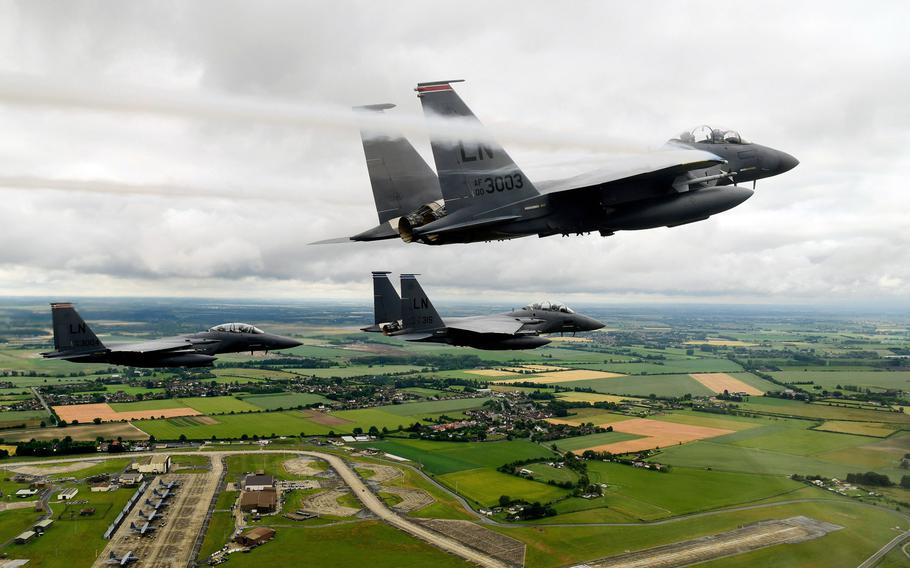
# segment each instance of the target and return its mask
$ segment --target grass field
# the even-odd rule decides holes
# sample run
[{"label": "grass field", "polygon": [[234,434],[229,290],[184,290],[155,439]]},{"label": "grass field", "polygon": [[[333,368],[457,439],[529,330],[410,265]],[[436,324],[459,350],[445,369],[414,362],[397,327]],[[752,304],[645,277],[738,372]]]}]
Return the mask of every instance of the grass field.
[{"label": "grass field", "polygon": [[274,410],[279,408],[288,409],[318,403],[329,403],[328,399],[320,395],[307,393],[280,393],[282,394],[259,395],[242,397],[241,400],[246,403],[268,410]]},{"label": "grass field", "polygon": [[572,388],[577,387],[590,388],[599,393],[625,395],[636,397],[647,397],[652,394],[663,397],[681,397],[687,394],[702,396],[710,396],[714,393],[686,374],[669,374],[667,375],[647,375],[619,377],[610,379],[599,379],[580,381],[562,382],[560,386]]},{"label": "grass field", "polygon": [[422,465],[427,473],[439,475],[479,468],[487,468],[494,469],[499,466],[517,460],[537,458],[551,458],[556,455],[546,448],[526,441],[470,442],[436,442],[423,440],[397,439],[387,439],[366,444],[392,454],[404,457]]},{"label": "grass field", "polygon": [[640,399],[633,397],[627,397],[615,395],[610,395],[597,393],[579,392],[559,392],[556,396],[560,399],[569,402],[587,402],[591,403],[598,402],[605,402],[620,403],[624,401],[628,401],[633,402]]},{"label": "grass field", "polygon": [[248,554],[236,554],[231,556],[230,565],[239,568],[260,568],[264,566],[300,566],[302,551],[305,551],[307,565],[360,568],[368,561],[371,568],[397,568],[401,566],[432,566],[436,568],[467,568],[471,565],[457,557],[441,551],[379,521],[361,521],[356,523],[337,526],[302,528],[279,527],[273,541],[256,548]]},{"label": "grass field", "polygon": [[226,544],[233,534],[234,530],[234,517],[231,512],[217,511],[211,515],[204,539],[199,551],[198,560],[203,561]]},{"label": "grass field", "polygon": [[851,434],[883,438],[889,436],[895,432],[894,426],[881,423],[859,422],[847,421],[827,420],[814,430]]},{"label": "grass field", "polygon": [[482,469],[466,470],[440,475],[437,479],[468,499],[482,506],[494,506],[498,503],[500,496],[507,495],[514,499],[522,499],[532,502],[546,503],[564,497],[570,493],[566,490],[546,484],[499,472],[491,469],[481,468]]},{"label": "grass field", "polygon": [[782,415],[798,416],[816,419],[849,420],[872,422],[896,423],[910,426],[910,415],[900,412],[878,411],[856,408],[851,405],[839,405],[810,404],[792,400],[767,397],[750,397],[748,401],[740,404],[741,408],[758,412],[772,413]]},{"label": "grass field", "polygon": [[[775,378],[784,382],[799,382],[810,381],[828,390],[835,390],[838,386],[851,385],[880,390],[888,389],[910,391],[910,371],[871,371],[837,370],[816,371],[788,371],[771,373]],[[808,385],[802,385],[804,389]]]},{"label": "grass field", "polygon": [[114,403],[110,405],[115,411],[122,412],[189,407],[203,414],[216,414],[234,412],[260,411],[261,408],[230,396],[220,396],[218,397],[200,397],[165,399],[157,399],[125,403]]},{"label": "grass field", "polygon": [[[30,565],[52,568],[70,568],[78,566],[90,566],[103,549],[106,543],[103,537],[103,533],[112,520],[120,511],[135,490],[126,488],[111,492],[92,493],[86,484],[80,484],[78,499],[88,503],[71,507],[55,506],[54,523],[43,536],[23,545],[10,544],[2,550],[16,558],[27,558],[31,560]],[[97,514],[87,517],[78,516],[78,509],[86,506],[94,507]],[[11,512],[3,512],[0,516],[1,519]]]},{"label": "grass field", "polygon": [[389,365],[379,366],[356,365],[347,367],[333,367],[314,369],[291,369],[295,372],[303,376],[309,376],[325,378],[348,378],[360,376],[369,376],[386,375],[408,373],[420,371],[422,367],[410,365]]},{"label": "grass field", "polygon": [[711,515],[707,517],[662,525],[646,525],[623,527],[568,526],[564,527],[490,527],[492,529],[527,543],[526,567],[531,568],[552,568],[576,564],[633,550],[638,550],[734,529],[744,524],[763,520],[801,515],[838,524],[846,529],[813,541],[786,546],[786,554],[782,554],[782,547],[776,546],[704,564],[712,568],[770,566],[785,568],[802,568],[806,566],[822,566],[836,568],[854,568],[895,535],[890,529],[894,525],[905,526],[906,522],[891,511],[870,509],[846,500],[829,502],[793,504]]}]

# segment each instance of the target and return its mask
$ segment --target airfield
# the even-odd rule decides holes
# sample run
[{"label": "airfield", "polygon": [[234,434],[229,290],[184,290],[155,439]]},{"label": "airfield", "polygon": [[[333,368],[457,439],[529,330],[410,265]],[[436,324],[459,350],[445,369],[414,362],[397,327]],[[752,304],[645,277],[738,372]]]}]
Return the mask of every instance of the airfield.
[{"label": "airfield", "polygon": [[[672,317],[631,314],[610,317],[610,329],[529,352],[487,352],[399,343],[384,337],[368,337],[337,321],[297,323],[274,320],[271,327],[305,343],[287,353],[226,356],[211,371],[134,371],[40,360],[36,339],[11,336],[0,350],[3,445],[36,439],[123,440],[146,451],[38,458],[14,455],[1,461],[0,553],[42,566],[101,566],[107,554],[133,550],[140,558],[133,566],[176,566],[224,558],[227,565],[292,565],[304,551],[314,565],[354,566],[367,557],[378,566],[677,566],[680,558],[705,566],[804,566],[807,558],[826,566],[858,566],[880,552],[879,566],[902,566],[910,560],[903,548],[910,535],[910,490],[900,486],[910,455],[910,370],[897,355],[910,346],[910,331],[896,323],[823,319],[808,321]],[[174,462],[170,472],[150,479],[181,482],[154,536],[140,537],[122,526],[107,540],[103,534],[138,489],[135,485],[94,492],[91,488],[129,472],[134,463],[165,452]],[[240,510],[244,479],[253,472],[273,477],[278,491],[276,510],[255,515]],[[276,530],[273,538],[245,553],[231,553],[233,536],[258,526]],[[894,487],[846,483],[847,475],[870,471],[888,476]],[[21,545],[14,539],[43,518],[55,521],[44,533]],[[548,517],[520,518],[521,508],[536,502],[553,509]],[[568,466],[567,452],[580,456],[598,451],[580,470]],[[40,482],[37,494],[19,499],[14,492]],[[79,489],[73,502],[57,498],[61,491]],[[595,495],[577,491],[583,482],[600,488]],[[770,393],[811,393],[811,401]],[[140,334],[151,331],[141,320],[129,325]],[[122,324],[106,331],[123,334]]]}]

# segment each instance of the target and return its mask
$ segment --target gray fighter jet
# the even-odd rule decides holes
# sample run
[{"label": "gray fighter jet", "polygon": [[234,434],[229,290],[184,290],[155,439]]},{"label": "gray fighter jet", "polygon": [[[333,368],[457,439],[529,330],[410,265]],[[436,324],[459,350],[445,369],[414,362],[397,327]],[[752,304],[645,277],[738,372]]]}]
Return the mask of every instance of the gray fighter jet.
[{"label": "gray fighter jet", "polygon": [[[468,139],[431,137],[431,144],[438,177],[404,137],[363,129],[361,134],[380,225],[351,237],[327,240],[320,243],[393,239],[434,245],[508,239],[534,235],[539,237],[597,232],[606,237],[618,231],[678,226],[706,219],[741,204],[753,195],[756,180],[787,172],[798,164],[797,158],[778,150],[746,141],[735,131],[701,126],[667,142],[661,150],[635,156],[617,156],[608,167],[563,180],[532,182],[497,143],[488,140],[481,143]],[[480,123],[451,86],[455,81],[420,83],[416,89],[427,116],[452,118],[480,127]],[[389,104],[358,107],[361,112],[382,112],[394,106]],[[752,182],[752,190],[738,184]]]},{"label": "gray fighter jet", "polygon": [[216,359],[216,354],[252,351],[268,351],[293,348],[302,344],[291,338],[265,333],[254,326],[241,323],[229,323],[212,327],[208,331],[135,343],[117,344],[103,344],[80,316],[71,303],[51,303],[55,351],[41,354],[46,358],[66,360],[77,363],[104,363],[137,367],[198,367],[211,366]]},{"label": "gray fighter jet", "polygon": [[374,325],[361,329],[368,332],[379,332],[409,341],[443,343],[486,350],[506,350],[533,349],[551,342],[540,334],[591,331],[602,328],[603,324],[592,318],[576,313],[566,306],[549,302],[533,304],[517,310],[496,315],[452,318],[441,318],[413,274],[401,274],[401,298],[388,278],[388,272],[373,272],[374,294]]}]

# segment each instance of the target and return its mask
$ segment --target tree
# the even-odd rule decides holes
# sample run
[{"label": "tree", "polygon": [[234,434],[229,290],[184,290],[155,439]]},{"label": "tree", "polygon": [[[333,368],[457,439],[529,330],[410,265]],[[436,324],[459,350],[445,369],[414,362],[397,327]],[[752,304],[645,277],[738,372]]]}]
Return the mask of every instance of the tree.
[{"label": "tree", "polygon": [[910,489],[910,475],[905,475],[901,477],[900,485],[901,487],[906,489]]},{"label": "tree", "polygon": [[101,424],[102,420],[100,417],[96,417],[93,419],[93,423],[97,425],[100,424]]},{"label": "tree", "polygon": [[507,507],[511,502],[512,501],[510,497],[506,495],[501,495],[499,499],[499,503],[500,507]]},{"label": "tree", "polygon": [[378,429],[375,425],[370,427],[368,433],[372,436],[379,436],[379,431]]},{"label": "tree", "polygon": [[185,442],[187,441],[187,437],[185,434],[181,434],[179,437],[179,441],[181,442]]},{"label": "tree", "polygon": [[354,428],[353,429],[353,433],[355,436],[358,435],[362,435],[363,433],[363,429],[360,427],[356,427]]}]

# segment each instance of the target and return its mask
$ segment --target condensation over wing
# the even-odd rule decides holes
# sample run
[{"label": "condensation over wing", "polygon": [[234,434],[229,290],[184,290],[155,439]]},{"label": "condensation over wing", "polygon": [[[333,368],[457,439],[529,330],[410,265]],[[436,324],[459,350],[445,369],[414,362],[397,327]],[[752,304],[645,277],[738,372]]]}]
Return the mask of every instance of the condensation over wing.
[{"label": "condensation over wing", "polygon": [[645,176],[665,176],[670,182],[677,176],[693,170],[703,169],[722,164],[725,160],[709,152],[695,150],[674,148],[645,154],[617,157],[610,166],[561,180],[537,182],[537,186],[544,194],[551,194],[591,188],[599,188],[603,186]]},{"label": "condensation over wing", "polygon": [[[195,351],[195,345],[199,345],[200,341],[192,341],[186,338],[166,338],[168,339],[153,340],[144,342],[127,344],[117,344],[109,346],[111,352],[122,353],[140,353],[145,354],[149,353],[162,352]],[[209,343],[208,340],[203,343]]]},{"label": "condensation over wing", "polygon": [[527,322],[520,319],[507,316],[495,315],[490,316],[477,316],[458,318],[451,318],[446,320],[446,328],[477,333],[515,335]]}]

